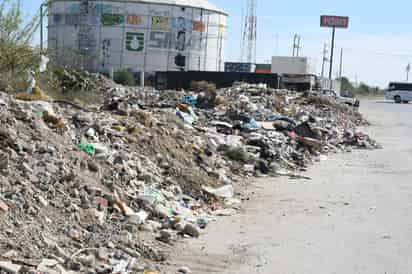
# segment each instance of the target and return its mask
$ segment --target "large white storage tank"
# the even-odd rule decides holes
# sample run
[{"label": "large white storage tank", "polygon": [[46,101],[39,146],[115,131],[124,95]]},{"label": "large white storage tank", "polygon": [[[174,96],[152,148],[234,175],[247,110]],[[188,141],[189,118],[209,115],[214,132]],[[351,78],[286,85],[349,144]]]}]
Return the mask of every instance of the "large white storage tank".
[{"label": "large white storage tank", "polygon": [[222,71],[224,67],[224,46],[226,37],[227,19],[227,14],[205,0],[118,0],[106,1],[84,0],[54,0],[49,3],[48,46],[58,65],[76,68],[83,68],[94,71],[109,71],[124,68],[128,68],[135,72],[174,71],[178,70],[209,71]]}]

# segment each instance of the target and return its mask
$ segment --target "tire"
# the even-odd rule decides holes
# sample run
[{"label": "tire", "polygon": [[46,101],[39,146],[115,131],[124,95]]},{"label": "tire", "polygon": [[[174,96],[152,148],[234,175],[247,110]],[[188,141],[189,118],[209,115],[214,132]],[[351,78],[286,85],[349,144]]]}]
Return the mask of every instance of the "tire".
[{"label": "tire", "polygon": [[401,97],[398,95],[394,97],[394,100],[396,104],[401,104],[402,102]]}]

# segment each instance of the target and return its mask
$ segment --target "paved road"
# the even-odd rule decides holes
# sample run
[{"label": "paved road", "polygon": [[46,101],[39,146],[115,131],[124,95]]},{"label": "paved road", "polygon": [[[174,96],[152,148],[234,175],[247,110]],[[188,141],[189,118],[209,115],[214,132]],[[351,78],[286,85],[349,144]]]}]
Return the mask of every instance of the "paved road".
[{"label": "paved road", "polygon": [[329,274],[334,273],[407,274],[412,273],[412,105],[399,105],[375,102],[365,102],[361,110],[374,125],[366,129],[386,148],[375,151],[356,151],[350,154],[332,155],[328,160],[311,168],[306,175],[315,179],[308,181],[281,179],[274,179],[256,182],[248,189],[252,199],[244,205],[245,209],[237,216],[221,219],[210,226],[208,233],[199,240],[193,242],[180,254],[175,257],[176,264],[173,268],[184,265],[190,267],[193,273],[222,273],[241,274],[245,273],[290,274]]}]

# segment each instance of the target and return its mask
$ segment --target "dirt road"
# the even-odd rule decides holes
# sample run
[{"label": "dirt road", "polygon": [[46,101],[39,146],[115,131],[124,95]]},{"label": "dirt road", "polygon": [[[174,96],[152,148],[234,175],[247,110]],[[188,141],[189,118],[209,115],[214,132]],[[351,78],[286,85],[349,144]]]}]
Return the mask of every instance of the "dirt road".
[{"label": "dirt road", "polygon": [[214,273],[321,274],[339,273],[402,274],[412,273],[412,105],[399,105],[375,102],[364,102],[361,110],[374,125],[366,129],[386,148],[375,151],[355,151],[349,154],[331,155],[329,159],[311,168],[306,175],[314,179],[310,181],[292,180],[286,178],[261,180],[253,184],[248,190],[251,200],[243,205],[244,209],[236,216],[221,219],[217,222],[211,224],[206,234],[196,241],[192,242],[181,254],[177,254],[172,269],[182,266],[187,266],[195,273]]}]

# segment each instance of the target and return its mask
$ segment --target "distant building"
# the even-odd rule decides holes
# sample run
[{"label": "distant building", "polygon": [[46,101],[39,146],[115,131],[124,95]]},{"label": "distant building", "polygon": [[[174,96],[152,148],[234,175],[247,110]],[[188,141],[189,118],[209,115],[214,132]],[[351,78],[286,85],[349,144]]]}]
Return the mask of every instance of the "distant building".
[{"label": "distant building", "polygon": [[272,73],[271,68],[271,64],[256,64],[256,70],[255,72],[259,74],[265,74]]},{"label": "distant building", "polygon": [[316,67],[312,59],[305,57],[300,57],[280,56],[273,56],[272,59],[271,72],[279,74],[299,74],[303,75],[308,74],[316,74]]}]

